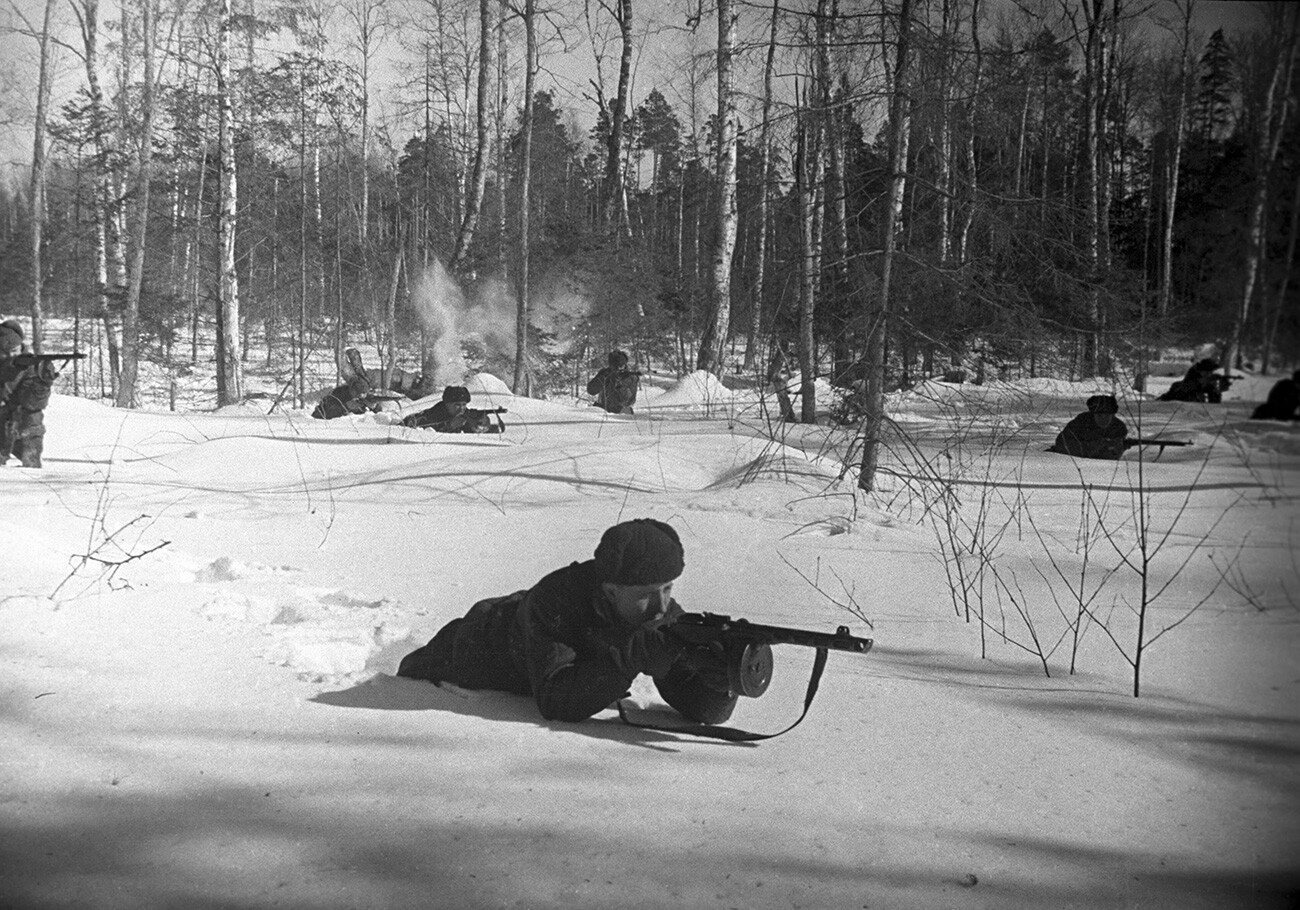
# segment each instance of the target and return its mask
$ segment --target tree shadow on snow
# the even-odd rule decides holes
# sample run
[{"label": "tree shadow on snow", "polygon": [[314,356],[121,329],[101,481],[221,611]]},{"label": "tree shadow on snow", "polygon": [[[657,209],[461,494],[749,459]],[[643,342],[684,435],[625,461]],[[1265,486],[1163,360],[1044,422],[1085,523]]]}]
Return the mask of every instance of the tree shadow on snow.
[{"label": "tree shadow on snow", "polygon": [[[644,747],[658,751],[677,752],[672,746],[685,744],[753,747],[755,743],[735,742],[698,738],[683,734],[646,729],[623,723],[618,717],[599,716],[577,723],[544,720],[539,715],[535,703],[528,697],[488,690],[467,690],[452,686],[437,686],[424,681],[377,674],[346,689],[318,693],[309,700],[329,706],[378,710],[417,711],[437,711],[496,722],[526,724],[561,732],[567,732]],[[637,711],[649,721],[669,726],[686,722],[672,711]]]}]

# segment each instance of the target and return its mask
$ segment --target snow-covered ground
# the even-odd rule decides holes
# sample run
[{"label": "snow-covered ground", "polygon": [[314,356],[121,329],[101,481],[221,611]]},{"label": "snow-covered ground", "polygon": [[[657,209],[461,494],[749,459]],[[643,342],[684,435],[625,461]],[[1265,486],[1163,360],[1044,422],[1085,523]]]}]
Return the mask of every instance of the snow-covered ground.
[{"label": "snow-covered ground", "polygon": [[[47,412],[46,469],[0,468],[0,705],[0,907],[26,908],[1160,908],[1295,907],[1300,891],[1300,571],[1297,567],[1300,427],[1245,420],[1272,380],[1242,380],[1219,406],[1170,404],[1127,393],[1120,415],[1141,432],[1195,443],[1114,463],[1079,462],[1042,451],[1095,387],[1057,382],[922,387],[891,398],[892,428],[872,497],[839,476],[849,437],[834,428],[772,425],[773,405],[700,375],[646,385],[636,417],[611,417],[581,402],[515,399],[494,376],[471,378],[476,406],[507,406],[504,436],[442,436],[395,426],[392,412],[321,423],[301,411],[131,412],[57,395]],[[527,587],[553,568],[588,557],[606,526],[639,515],[672,522],[685,541],[688,568],[673,591],[685,607],[828,631],[843,623],[876,641],[869,655],[833,653],[808,719],[788,735],[758,744],[730,744],[624,726],[612,710],[578,725],[543,723],[527,698],[440,688],[392,677],[399,659],[478,599]],[[773,732],[799,716],[812,652],[780,646],[772,689],[736,710],[735,726]],[[1148,610],[1138,698],[1131,665],[1142,587],[1132,546],[1149,540]],[[672,721],[647,686],[632,694],[639,716]],[[1078,642],[1070,629],[1081,588],[1091,599]],[[973,579],[970,598],[953,601],[949,577]]]}]

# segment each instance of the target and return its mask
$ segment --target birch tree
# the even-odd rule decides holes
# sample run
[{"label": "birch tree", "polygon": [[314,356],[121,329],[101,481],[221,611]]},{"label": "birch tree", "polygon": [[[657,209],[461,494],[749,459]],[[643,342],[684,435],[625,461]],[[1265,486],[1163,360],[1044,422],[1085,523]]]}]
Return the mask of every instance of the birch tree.
[{"label": "birch tree", "polygon": [[633,11],[632,0],[614,0],[600,3],[613,17],[619,30],[620,52],[619,76],[615,97],[606,110],[610,128],[606,139],[606,153],[603,185],[606,193],[602,219],[608,231],[630,237],[630,222],[628,217],[623,156],[624,136],[629,106],[632,55],[633,51],[632,34]]},{"label": "birch tree", "polygon": [[777,44],[777,30],[780,14],[780,0],[773,0],[769,31],[769,37],[764,68],[761,121],[759,145],[760,151],[759,179],[760,183],[757,210],[755,214],[757,235],[755,244],[750,322],[744,359],[745,370],[752,370],[762,334],[763,304],[768,229],[772,150],[772,124],[773,82]]},{"label": "birch tree", "polygon": [[520,194],[520,246],[516,322],[516,351],[512,390],[517,395],[527,393],[528,375],[527,367],[529,310],[530,248],[529,239],[530,228],[531,155],[535,99],[535,78],[538,67],[538,45],[535,0],[524,0],[523,15],[526,42],[525,61],[524,109],[521,130],[519,178]]},{"label": "birch tree", "polygon": [[135,407],[139,357],[139,307],[143,283],[151,181],[152,145],[154,127],[156,20],[155,0],[139,0],[141,16],[141,46],[143,73],[138,141],[135,155],[136,187],[136,207],[131,229],[131,259],[129,264],[127,293],[123,313],[122,375],[117,389],[116,406]]},{"label": "birch tree", "polygon": [[1182,154],[1186,130],[1188,100],[1192,68],[1191,64],[1192,20],[1196,0],[1175,0],[1179,16],[1180,57],[1174,117],[1174,129],[1164,175],[1166,192],[1164,217],[1162,227],[1160,284],[1157,302],[1157,316],[1162,320],[1168,315],[1172,296],[1173,242]]},{"label": "birch tree", "polygon": [[908,100],[907,89],[912,0],[901,0],[898,17],[897,49],[890,96],[888,134],[889,191],[886,205],[879,309],[869,333],[866,363],[866,384],[863,447],[858,486],[867,493],[873,490],[884,417],[885,351],[886,322],[889,314],[893,262],[896,252],[906,181]]},{"label": "birch tree", "polygon": [[476,139],[471,178],[464,211],[448,267],[453,274],[457,273],[465,263],[476,229],[486,189],[487,163],[490,150],[491,100],[493,77],[493,46],[494,18],[492,14],[492,0],[479,0],[479,43],[476,102]]},{"label": "birch tree", "polygon": [[231,0],[220,0],[216,68],[218,115],[220,206],[218,228],[218,275],[217,404],[221,406],[238,403],[243,397],[239,296],[239,286],[235,257],[235,233],[237,225],[237,191],[234,143],[233,105],[230,54],[232,19]]},{"label": "birch tree", "polygon": [[42,26],[37,35],[39,53],[32,165],[29,185],[31,217],[31,267],[32,273],[31,320],[31,343],[35,351],[40,352],[44,328],[42,247],[45,214],[46,129],[52,77],[51,44],[51,29],[55,0],[46,0]]},{"label": "birch tree", "polygon": [[1289,91],[1300,45],[1300,10],[1292,4],[1284,10],[1274,9],[1276,29],[1275,55],[1268,84],[1256,118],[1255,153],[1255,175],[1253,196],[1248,214],[1246,258],[1242,294],[1237,307],[1230,337],[1224,351],[1222,362],[1225,369],[1241,366],[1243,342],[1249,319],[1256,282],[1265,254],[1269,185],[1288,117],[1296,103],[1296,99]]},{"label": "birch tree", "polygon": [[697,360],[697,369],[722,373],[731,312],[731,270],[736,242],[738,222],[736,196],[737,166],[737,117],[733,91],[733,68],[736,40],[736,15],[733,0],[718,0],[716,156],[716,231],[710,271],[711,318],[706,322]]}]

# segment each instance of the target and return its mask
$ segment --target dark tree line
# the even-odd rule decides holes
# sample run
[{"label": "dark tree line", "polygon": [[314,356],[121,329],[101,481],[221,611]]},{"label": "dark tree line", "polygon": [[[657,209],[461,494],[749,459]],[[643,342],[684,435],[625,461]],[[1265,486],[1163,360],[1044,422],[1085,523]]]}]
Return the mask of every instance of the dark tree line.
[{"label": "dark tree line", "polygon": [[[585,18],[497,0],[295,2],[142,0],[115,22],[99,21],[96,0],[76,0],[76,36],[60,38],[85,64],[82,88],[46,114],[39,199],[28,183],[0,188],[0,309],[37,318],[75,317],[81,344],[106,352],[98,389],[126,407],[135,403],[138,361],[176,369],[216,356],[219,401],[237,400],[248,364],[278,368],[299,397],[307,392],[306,357],[364,333],[393,368],[400,352],[420,351],[424,370],[437,370],[437,334],[414,289],[437,262],[470,292],[494,282],[518,310],[513,339],[471,353],[520,389],[542,390],[615,344],[673,369],[798,371],[803,420],[814,417],[813,377],[863,389],[869,421],[872,395],[952,370],[1069,376],[1139,374],[1161,349],[1213,342],[1238,365],[1289,366],[1300,346],[1294,254],[1300,180],[1296,9],[1277,3],[1254,33],[1198,35],[1191,0],[1139,7],[1126,0],[1071,0],[993,13],[979,0],[904,0],[862,5],[816,0],[730,8],[675,27],[676,44],[698,33],[701,50],[645,90],[628,78],[643,10],[631,0],[587,5]],[[603,21],[616,43],[618,90],[574,103],[537,78],[558,34],[572,47]],[[539,300],[578,299],[562,350],[535,314]],[[374,73],[381,58],[402,75],[379,116]]]}]

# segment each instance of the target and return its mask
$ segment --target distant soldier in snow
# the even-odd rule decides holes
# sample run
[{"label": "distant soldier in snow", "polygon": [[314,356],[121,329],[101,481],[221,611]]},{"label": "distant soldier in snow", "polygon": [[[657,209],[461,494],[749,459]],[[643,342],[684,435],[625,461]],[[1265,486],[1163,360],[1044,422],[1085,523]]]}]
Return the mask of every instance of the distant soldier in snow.
[{"label": "distant soldier in snow", "polygon": [[[404,397],[410,400],[417,400],[432,393],[433,389],[426,381],[422,374],[394,366],[390,374],[387,389],[397,397]],[[373,390],[383,388],[383,368],[366,370],[366,376]]]},{"label": "distant soldier in snow", "polygon": [[1114,395],[1093,395],[1086,400],[1087,411],[1076,416],[1062,429],[1049,451],[1084,458],[1118,460],[1126,449],[1127,428],[1122,420],[1117,417],[1118,403]]},{"label": "distant soldier in snow", "polygon": [[1219,364],[1211,358],[1205,358],[1192,365],[1187,372],[1183,380],[1174,383],[1167,392],[1160,396],[1160,401],[1179,401],[1213,403],[1221,403],[1223,392],[1230,387],[1232,381],[1229,376],[1218,374]]},{"label": "distant soldier in snow", "polygon": [[501,433],[501,425],[492,423],[488,415],[501,412],[505,409],[483,410],[468,408],[472,396],[465,386],[447,386],[443,391],[442,400],[430,408],[407,416],[402,421],[403,425],[412,428],[431,429],[443,433]]},{"label": "distant soldier in snow", "polygon": [[636,400],[639,383],[639,372],[628,370],[628,357],[625,352],[616,350],[609,353],[607,359],[607,366],[601,369],[589,382],[587,388],[588,393],[594,396],[596,405],[611,413],[618,414],[633,414],[633,405]]},{"label": "distant soldier in snow", "polygon": [[671,596],[672,584],[684,569],[684,551],[673,527],[652,519],[635,519],[607,528],[592,558],[551,572],[530,589],[478,602],[463,617],[447,623],[428,644],[407,655],[400,663],[397,676],[476,689],[494,689],[532,696],[544,719],[574,722],[589,718],[624,697],[638,674],[650,675],[664,700],[685,717],[700,723],[717,724],[729,719],[739,697],[730,691],[726,660],[711,647],[691,644],[665,631],[683,612]]},{"label": "distant soldier in snow", "polygon": [[1289,378],[1285,378],[1277,382],[1270,391],[1265,402],[1257,406],[1250,417],[1255,420],[1300,421],[1300,369]]},{"label": "distant soldier in snow", "polygon": [[22,326],[15,318],[0,323],[0,465],[6,464],[11,454],[19,458],[24,467],[41,468],[45,430],[43,411],[49,402],[54,381],[59,375],[52,362],[23,362],[32,355],[24,351]]},{"label": "distant soldier in snow", "polygon": [[363,365],[360,353],[356,348],[348,348],[345,352],[345,361],[341,371],[345,381],[325,395],[312,413],[312,417],[318,419],[333,419],[351,414],[362,414],[369,410],[371,403],[367,400],[372,388]]}]

